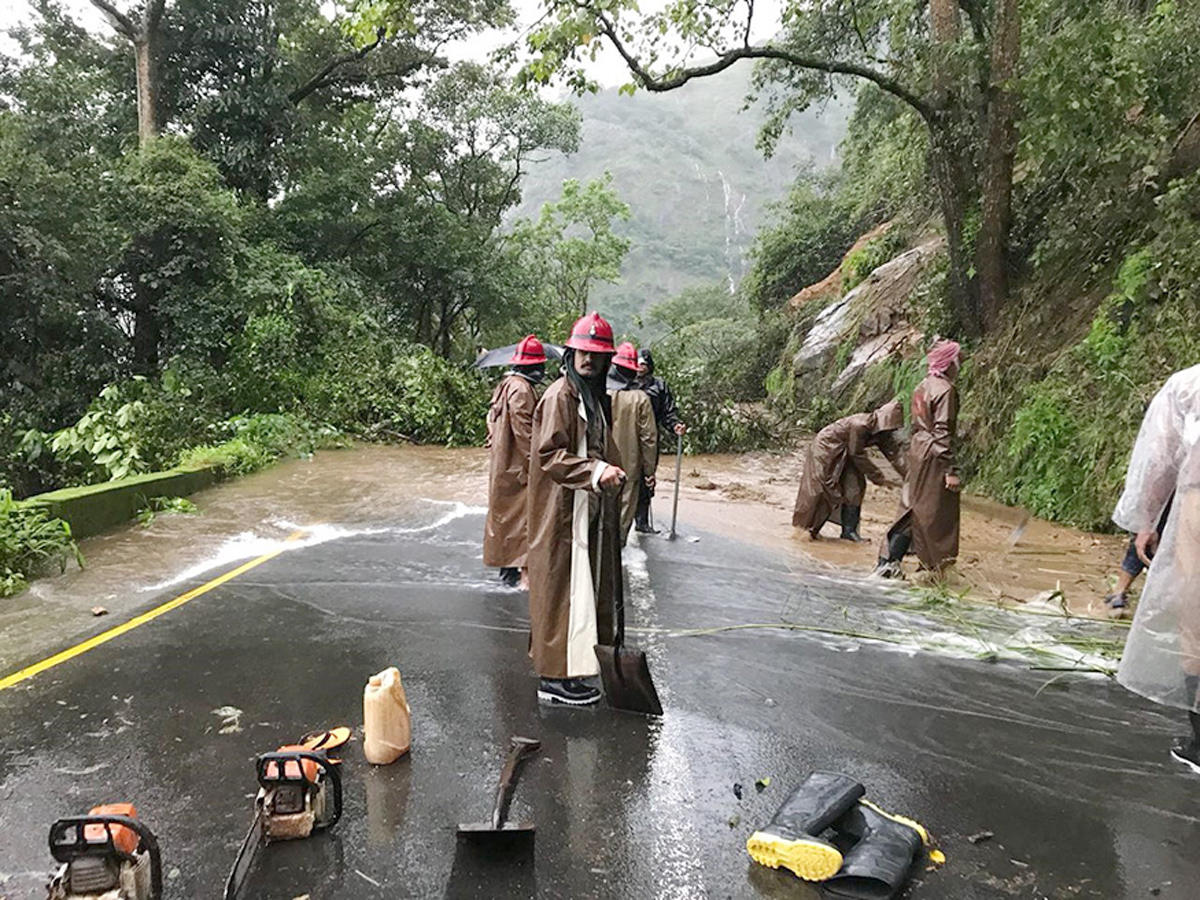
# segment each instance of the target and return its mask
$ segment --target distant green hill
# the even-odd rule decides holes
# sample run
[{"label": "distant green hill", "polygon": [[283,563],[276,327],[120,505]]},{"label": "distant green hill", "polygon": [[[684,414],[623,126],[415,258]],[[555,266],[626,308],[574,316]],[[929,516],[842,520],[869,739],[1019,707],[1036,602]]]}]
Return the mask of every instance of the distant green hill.
[{"label": "distant green hill", "polygon": [[694,82],[677,91],[657,95],[640,92],[630,98],[610,89],[578,100],[585,121],[581,151],[570,157],[557,156],[530,168],[523,185],[524,197],[518,215],[535,216],[543,203],[557,198],[564,178],[592,179],[607,170],[613,173],[615,190],[632,208],[632,220],[622,228],[633,244],[618,285],[600,285],[594,292],[595,306],[611,316],[620,331],[634,330],[634,315],[689,286],[724,281],[735,284],[745,271],[747,250],[763,219],[767,203],[783,198],[800,165],[825,166],[836,163],[836,148],[844,135],[849,107],[836,104],[795,117],[792,134],[783,138],[773,159],[766,160],[754,145],[763,116],[758,109],[741,111],[751,75],[749,66],[736,66],[720,75]]}]

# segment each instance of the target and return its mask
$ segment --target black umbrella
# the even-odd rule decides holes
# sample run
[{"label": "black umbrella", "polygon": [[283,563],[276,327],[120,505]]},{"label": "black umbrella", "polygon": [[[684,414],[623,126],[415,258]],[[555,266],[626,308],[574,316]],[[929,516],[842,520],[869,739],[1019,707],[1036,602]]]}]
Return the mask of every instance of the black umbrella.
[{"label": "black umbrella", "polygon": [[[479,356],[473,364],[475,368],[485,368],[506,366],[511,364],[519,344],[514,344],[497,348],[486,351]],[[561,361],[563,350],[561,346],[550,344],[543,344],[548,360]]]}]

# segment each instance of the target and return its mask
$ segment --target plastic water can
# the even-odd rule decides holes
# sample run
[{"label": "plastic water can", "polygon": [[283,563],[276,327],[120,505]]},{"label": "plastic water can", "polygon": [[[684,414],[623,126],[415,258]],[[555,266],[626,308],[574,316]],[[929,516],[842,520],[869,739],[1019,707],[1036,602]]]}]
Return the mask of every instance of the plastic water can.
[{"label": "plastic water can", "polygon": [[370,678],[364,690],[364,752],[368,762],[375,765],[390,764],[409,751],[411,743],[411,715],[402,684],[399,670],[394,666]]}]

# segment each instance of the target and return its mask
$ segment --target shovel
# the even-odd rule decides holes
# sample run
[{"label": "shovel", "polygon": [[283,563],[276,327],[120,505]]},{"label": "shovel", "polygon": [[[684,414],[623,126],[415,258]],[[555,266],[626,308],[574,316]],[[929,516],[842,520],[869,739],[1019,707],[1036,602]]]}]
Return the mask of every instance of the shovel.
[{"label": "shovel", "polygon": [[[625,631],[623,573],[619,563],[614,579],[615,636],[613,646],[596,645],[594,649],[599,663],[606,699],[612,708],[646,715],[661,716],[663,711],[649,668],[645,652],[625,647],[624,638]],[[605,565],[603,537],[607,521],[607,498],[601,493],[600,525],[597,552],[600,569]]]},{"label": "shovel", "polygon": [[532,849],[535,835],[535,826],[531,823],[512,823],[506,819],[524,759],[539,749],[540,741],[520,736],[512,736],[510,743],[510,750],[498,784],[491,818],[488,822],[460,824],[457,832],[458,838],[479,845],[502,845],[507,849]]}]

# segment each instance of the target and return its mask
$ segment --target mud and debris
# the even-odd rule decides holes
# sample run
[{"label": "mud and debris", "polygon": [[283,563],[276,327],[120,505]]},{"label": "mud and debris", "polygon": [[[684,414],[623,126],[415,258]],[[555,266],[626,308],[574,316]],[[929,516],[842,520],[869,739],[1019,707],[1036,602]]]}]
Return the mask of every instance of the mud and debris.
[{"label": "mud and debris", "polygon": [[[899,502],[899,489],[868,485],[860,531],[867,542],[857,544],[838,539],[836,524],[827,524],[822,539],[813,542],[804,530],[792,528],[790,520],[806,444],[789,453],[720,454],[690,457],[682,479],[680,513],[687,521],[714,532],[781,551],[800,564],[853,574],[869,574],[878,559],[879,543],[893,519]],[[1102,598],[1112,590],[1128,537],[1083,532],[1030,517],[1027,513],[966,493],[963,498],[961,555],[945,586],[952,592],[964,591],[972,599],[1017,606],[1044,599],[1049,592],[1062,596],[1071,614],[1105,617]],[[673,488],[673,472],[661,472],[659,479],[659,496],[669,496]],[[884,471],[891,471],[881,454],[875,460]],[[905,565],[913,573],[911,559]]]}]

